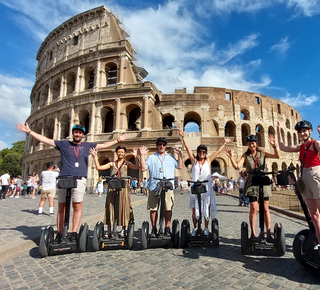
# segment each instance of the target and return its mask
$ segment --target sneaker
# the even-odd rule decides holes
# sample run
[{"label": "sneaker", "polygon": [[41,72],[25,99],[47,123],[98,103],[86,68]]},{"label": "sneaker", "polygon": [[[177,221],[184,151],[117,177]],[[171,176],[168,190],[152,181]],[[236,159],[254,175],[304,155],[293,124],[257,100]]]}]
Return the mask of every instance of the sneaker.
[{"label": "sneaker", "polygon": [[61,243],[62,238],[62,234],[58,232],[54,241],[58,243]]},{"label": "sneaker", "polygon": [[267,236],[266,241],[266,242],[270,243],[274,243],[274,240],[272,236],[270,235],[271,236]]},{"label": "sneaker", "polygon": [[320,248],[320,244],[318,244],[314,246],[314,250],[319,250]]},{"label": "sneaker", "polygon": [[204,236],[209,236],[209,232],[208,228],[205,228],[204,231]]},{"label": "sneaker", "polygon": [[194,229],[193,229],[191,233],[191,236],[194,237],[196,236],[196,231],[198,230]]},{"label": "sneaker", "polygon": [[171,234],[170,229],[171,228],[167,227],[166,226],[164,235],[167,237],[171,237]]},{"label": "sneaker", "polygon": [[41,216],[43,214],[39,212],[38,211],[38,216]]},{"label": "sneaker", "polygon": [[8,197],[13,198],[13,195],[11,195]]},{"label": "sneaker", "polygon": [[15,198],[19,198],[19,196],[15,196]]},{"label": "sneaker", "polygon": [[257,242],[258,240],[259,239],[255,236],[251,235],[250,240],[253,242]]},{"label": "sneaker", "polygon": [[153,227],[151,231],[150,237],[153,238],[155,238],[157,234],[157,228],[155,227]]},{"label": "sneaker", "polygon": [[70,242],[73,242],[77,240],[77,232],[73,232],[71,233],[69,238]]}]

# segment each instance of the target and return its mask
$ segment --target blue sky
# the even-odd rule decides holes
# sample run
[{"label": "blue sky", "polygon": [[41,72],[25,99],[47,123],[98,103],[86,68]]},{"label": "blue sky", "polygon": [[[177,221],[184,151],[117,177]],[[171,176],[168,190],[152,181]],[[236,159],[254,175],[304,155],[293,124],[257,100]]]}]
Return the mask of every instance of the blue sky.
[{"label": "blue sky", "polygon": [[[16,122],[24,122],[30,113],[30,93],[35,80],[36,54],[44,38],[61,23],[79,13],[102,5],[118,14],[129,31],[131,36],[130,40],[138,49],[138,60],[149,73],[146,79],[154,82],[157,87],[165,93],[172,93],[176,87],[186,87],[188,92],[192,92],[195,86],[215,86],[261,93],[285,102],[297,109],[303,119],[309,120],[315,128],[320,124],[319,110],[320,68],[320,0],[314,0],[177,0],[173,1],[129,0],[106,1],[84,0],[0,0],[0,29],[1,33],[0,78],[0,149],[10,147],[13,142],[24,140],[25,136],[15,128]],[[319,138],[314,130],[313,137]]]}]

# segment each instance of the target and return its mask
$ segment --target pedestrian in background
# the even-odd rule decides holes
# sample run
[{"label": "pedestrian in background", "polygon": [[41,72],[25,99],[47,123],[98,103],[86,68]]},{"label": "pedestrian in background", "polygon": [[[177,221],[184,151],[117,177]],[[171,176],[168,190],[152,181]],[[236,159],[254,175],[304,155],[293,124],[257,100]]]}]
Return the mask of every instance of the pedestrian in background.
[{"label": "pedestrian in background", "polygon": [[0,177],[1,185],[2,189],[1,187],[0,201],[1,200],[6,198],[6,196],[10,183],[10,178],[9,171],[7,170],[5,170],[5,174],[4,174]]}]

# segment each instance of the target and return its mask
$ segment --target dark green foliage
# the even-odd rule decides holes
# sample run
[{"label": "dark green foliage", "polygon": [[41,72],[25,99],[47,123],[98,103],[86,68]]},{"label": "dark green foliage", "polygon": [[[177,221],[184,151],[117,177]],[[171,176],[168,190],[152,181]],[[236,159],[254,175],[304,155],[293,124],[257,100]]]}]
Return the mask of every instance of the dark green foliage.
[{"label": "dark green foliage", "polygon": [[13,146],[9,149],[7,148],[0,151],[0,175],[4,174],[6,169],[7,170],[9,171],[10,176],[14,176],[21,175],[21,166],[22,168],[21,159],[22,158],[24,151],[24,147],[25,141],[19,141],[12,144]]}]

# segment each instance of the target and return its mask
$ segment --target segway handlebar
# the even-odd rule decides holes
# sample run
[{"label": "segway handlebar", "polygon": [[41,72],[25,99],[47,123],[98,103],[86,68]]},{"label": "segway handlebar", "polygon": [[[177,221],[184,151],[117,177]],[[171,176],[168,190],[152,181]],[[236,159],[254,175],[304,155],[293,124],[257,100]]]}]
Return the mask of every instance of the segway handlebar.
[{"label": "segway handlebar", "polygon": [[120,180],[118,179],[123,179],[121,180],[126,179],[130,179],[131,181],[132,177],[128,176],[124,177],[110,176],[102,176],[107,180],[116,179]]},{"label": "segway handlebar", "polygon": [[210,180],[201,180],[203,181],[197,180],[198,181],[187,180],[188,183],[199,183],[200,184],[208,182]]},{"label": "segway handlebar", "polygon": [[267,172],[260,170],[255,170],[253,171],[249,171],[248,174],[256,175],[259,176],[263,176],[271,174],[275,174],[279,173],[277,171],[273,171]]},{"label": "segway handlebar", "polygon": [[160,178],[154,177],[153,179],[157,180],[162,181],[174,180],[174,178],[165,178],[167,177]]}]

